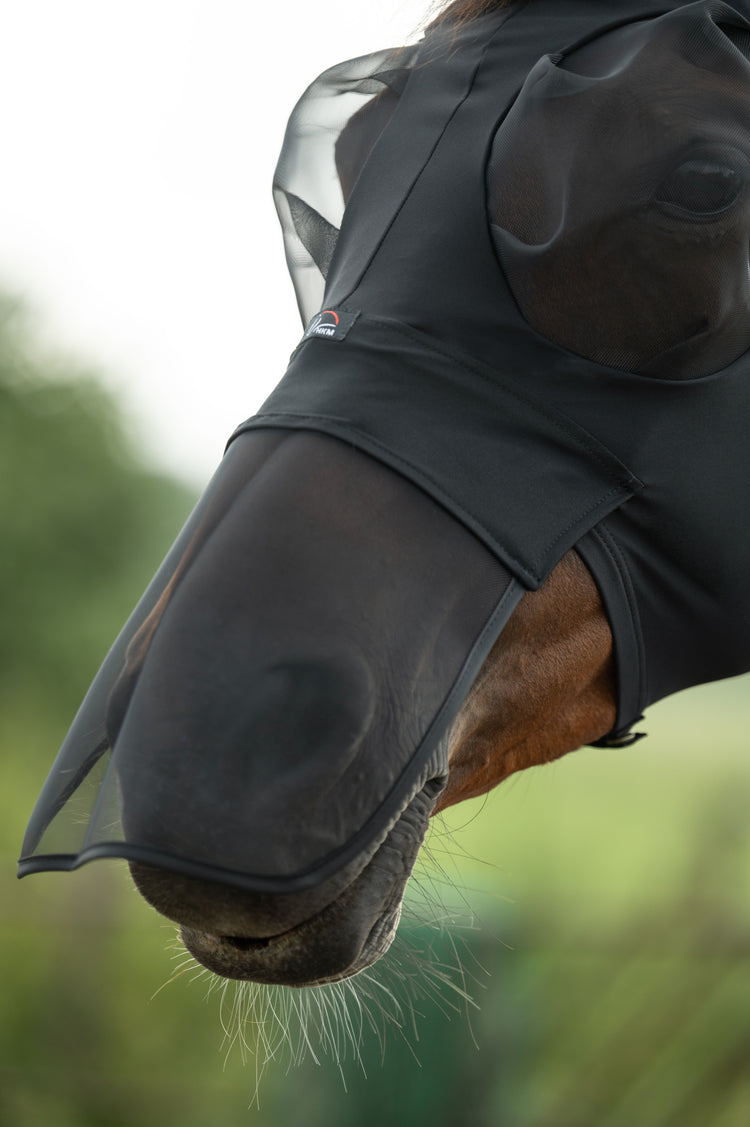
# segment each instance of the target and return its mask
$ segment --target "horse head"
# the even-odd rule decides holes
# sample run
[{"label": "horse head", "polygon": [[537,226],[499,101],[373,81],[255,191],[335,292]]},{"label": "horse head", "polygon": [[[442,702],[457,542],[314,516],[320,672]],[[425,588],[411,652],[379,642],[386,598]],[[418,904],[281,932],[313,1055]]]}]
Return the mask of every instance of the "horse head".
[{"label": "horse head", "polygon": [[[439,22],[417,47],[342,64],[314,83],[291,119],[276,192],[307,330],[284,379],[263,408],[234,434],[219,470],[93,683],[32,817],[20,871],[72,867],[99,856],[126,857],[141,894],[181,929],[188,950],[221,976],[297,986],[337,981],[379,959],[394,937],[405,887],[431,814],[588,743],[628,744],[642,707],[680,687],[750,668],[746,571],[750,556],[747,522],[733,509],[749,470],[747,451],[731,439],[750,392],[742,360],[750,342],[748,251],[750,240],[747,20],[723,4],[655,4],[652,17],[569,0],[499,6],[467,23]],[[720,439],[705,442],[706,417]],[[731,529],[735,554],[721,555]]]}]

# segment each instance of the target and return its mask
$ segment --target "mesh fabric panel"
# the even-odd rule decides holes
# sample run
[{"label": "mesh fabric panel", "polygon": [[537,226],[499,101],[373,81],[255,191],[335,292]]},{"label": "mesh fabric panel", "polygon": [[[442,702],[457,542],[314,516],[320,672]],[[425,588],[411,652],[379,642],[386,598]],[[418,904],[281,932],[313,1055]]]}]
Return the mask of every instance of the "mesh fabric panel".
[{"label": "mesh fabric panel", "polygon": [[33,817],[23,851],[27,868],[72,867],[93,856],[117,855],[260,888],[323,876],[374,849],[415,794],[432,782],[436,793],[447,772],[445,734],[500,627],[492,618],[509,585],[509,575],[481,543],[417,487],[368,456],[326,436],[278,431],[244,433],[233,442],[208,492],[102,668],[67,738]]},{"label": "mesh fabric panel", "polygon": [[610,366],[667,378],[692,378],[724,367],[750,347],[750,287],[746,230],[750,213],[750,70],[747,25],[730,21],[730,9],[701,7],[688,22],[679,9],[658,19],[635,22],[609,32],[564,56],[545,56],[535,65],[494,139],[488,170],[489,207],[493,234],[502,266],[522,313],[537,331],[574,352]]},{"label": "mesh fabric panel", "polygon": [[274,179],[274,196],[283,232],[286,255],[304,324],[321,308],[328,271],[342,220],[344,208],[362,165],[394,111],[417,52],[417,46],[379,52],[337,65],[320,76],[308,89],[291,114]]}]

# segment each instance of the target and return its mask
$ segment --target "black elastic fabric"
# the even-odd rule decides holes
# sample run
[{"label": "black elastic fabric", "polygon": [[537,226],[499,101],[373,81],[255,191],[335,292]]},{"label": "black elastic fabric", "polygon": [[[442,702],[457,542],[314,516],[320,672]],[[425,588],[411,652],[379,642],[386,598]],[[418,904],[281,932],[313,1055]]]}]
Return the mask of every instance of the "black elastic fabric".
[{"label": "black elastic fabric", "polygon": [[598,586],[614,637],[618,718],[604,745],[622,745],[645,706],[681,688],[750,670],[750,528],[745,504],[750,458],[744,423],[750,414],[750,0],[622,0],[535,0],[431,29],[420,44],[340,63],[312,83],[291,116],[273,187],[305,331],[284,378],[257,414],[237,428],[214,479],[95,679],[50,774],[29,825],[20,872],[74,867],[94,857],[116,855],[257,891],[320,890],[320,906],[359,873],[401,818],[430,807],[447,779],[451,727],[484,660],[524,591],[540,586],[570,549],[577,549]]}]

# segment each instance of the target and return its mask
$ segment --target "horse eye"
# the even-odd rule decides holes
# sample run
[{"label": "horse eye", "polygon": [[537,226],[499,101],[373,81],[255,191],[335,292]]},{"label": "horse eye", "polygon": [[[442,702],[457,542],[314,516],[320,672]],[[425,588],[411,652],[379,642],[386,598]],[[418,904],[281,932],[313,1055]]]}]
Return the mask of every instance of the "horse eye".
[{"label": "horse eye", "polygon": [[656,193],[655,202],[671,210],[707,218],[725,211],[736,202],[742,190],[743,178],[737,170],[719,162],[704,158],[687,160],[671,173],[662,183]]}]

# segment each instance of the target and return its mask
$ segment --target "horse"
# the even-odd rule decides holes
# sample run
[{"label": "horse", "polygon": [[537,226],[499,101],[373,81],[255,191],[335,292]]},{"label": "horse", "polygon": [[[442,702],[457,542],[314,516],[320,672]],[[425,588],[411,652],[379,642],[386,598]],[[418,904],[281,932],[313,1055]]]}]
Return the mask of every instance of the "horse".
[{"label": "horse", "polygon": [[[709,4],[641,4],[612,16],[603,4],[571,0],[454,0],[433,20],[421,45],[335,69],[326,89],[344,97],[335,128],[312,120],[322,88],[314,87],[292,124],[277,195],[307,330],[279,394],[232,438],[221,468],[91,688],[31,825],[20,869],[69,868],[98,856],[125,856],[141,896],[181,928],[184,944],[198,962],[225,978],[298,987],[343,981],[379,960],[394,938],[406,884],[432,816],[588,744],[628,747],[644,705],[682,686],[750,669],[740,571],[750,547],[734,513],[725,518],[741,542],[735,571],[723,560],[718,498],[747,477],[747,453],[733,448],[704,468],[697,455],[707,411],[729,429],[744,401],[742,359],[749,345],[750,134],[742,99],[748,88],[750,27],[742,11]],[[327,190],[339,193],[338,215],[304,201],[296,189],[301,134],[330,145]],[[366,372],[367,426],[341,421],[359,372]],[[59,816],[86,807],[89,830],[66,838]],[[476,140],[485,146],[460,185],[451,178]],[[513,494],[491,528],[488,509],[510,479]],[[493,101],[487,73],[499,89],[489,120],[471,106]],[[491,409],[501,421],[471,438]],[[431,412],[433,378],[446,405]],[[400,176],[387,216],[377,209]],[[497,375],[508,356],[516,366],[506,382]],[[484,498],[474,505],[470,491],[481,477]],[[398,381],[388,382],[388,362],[402,365]],[[342,382],[328,391],[329,372],[340,369]]]}]

